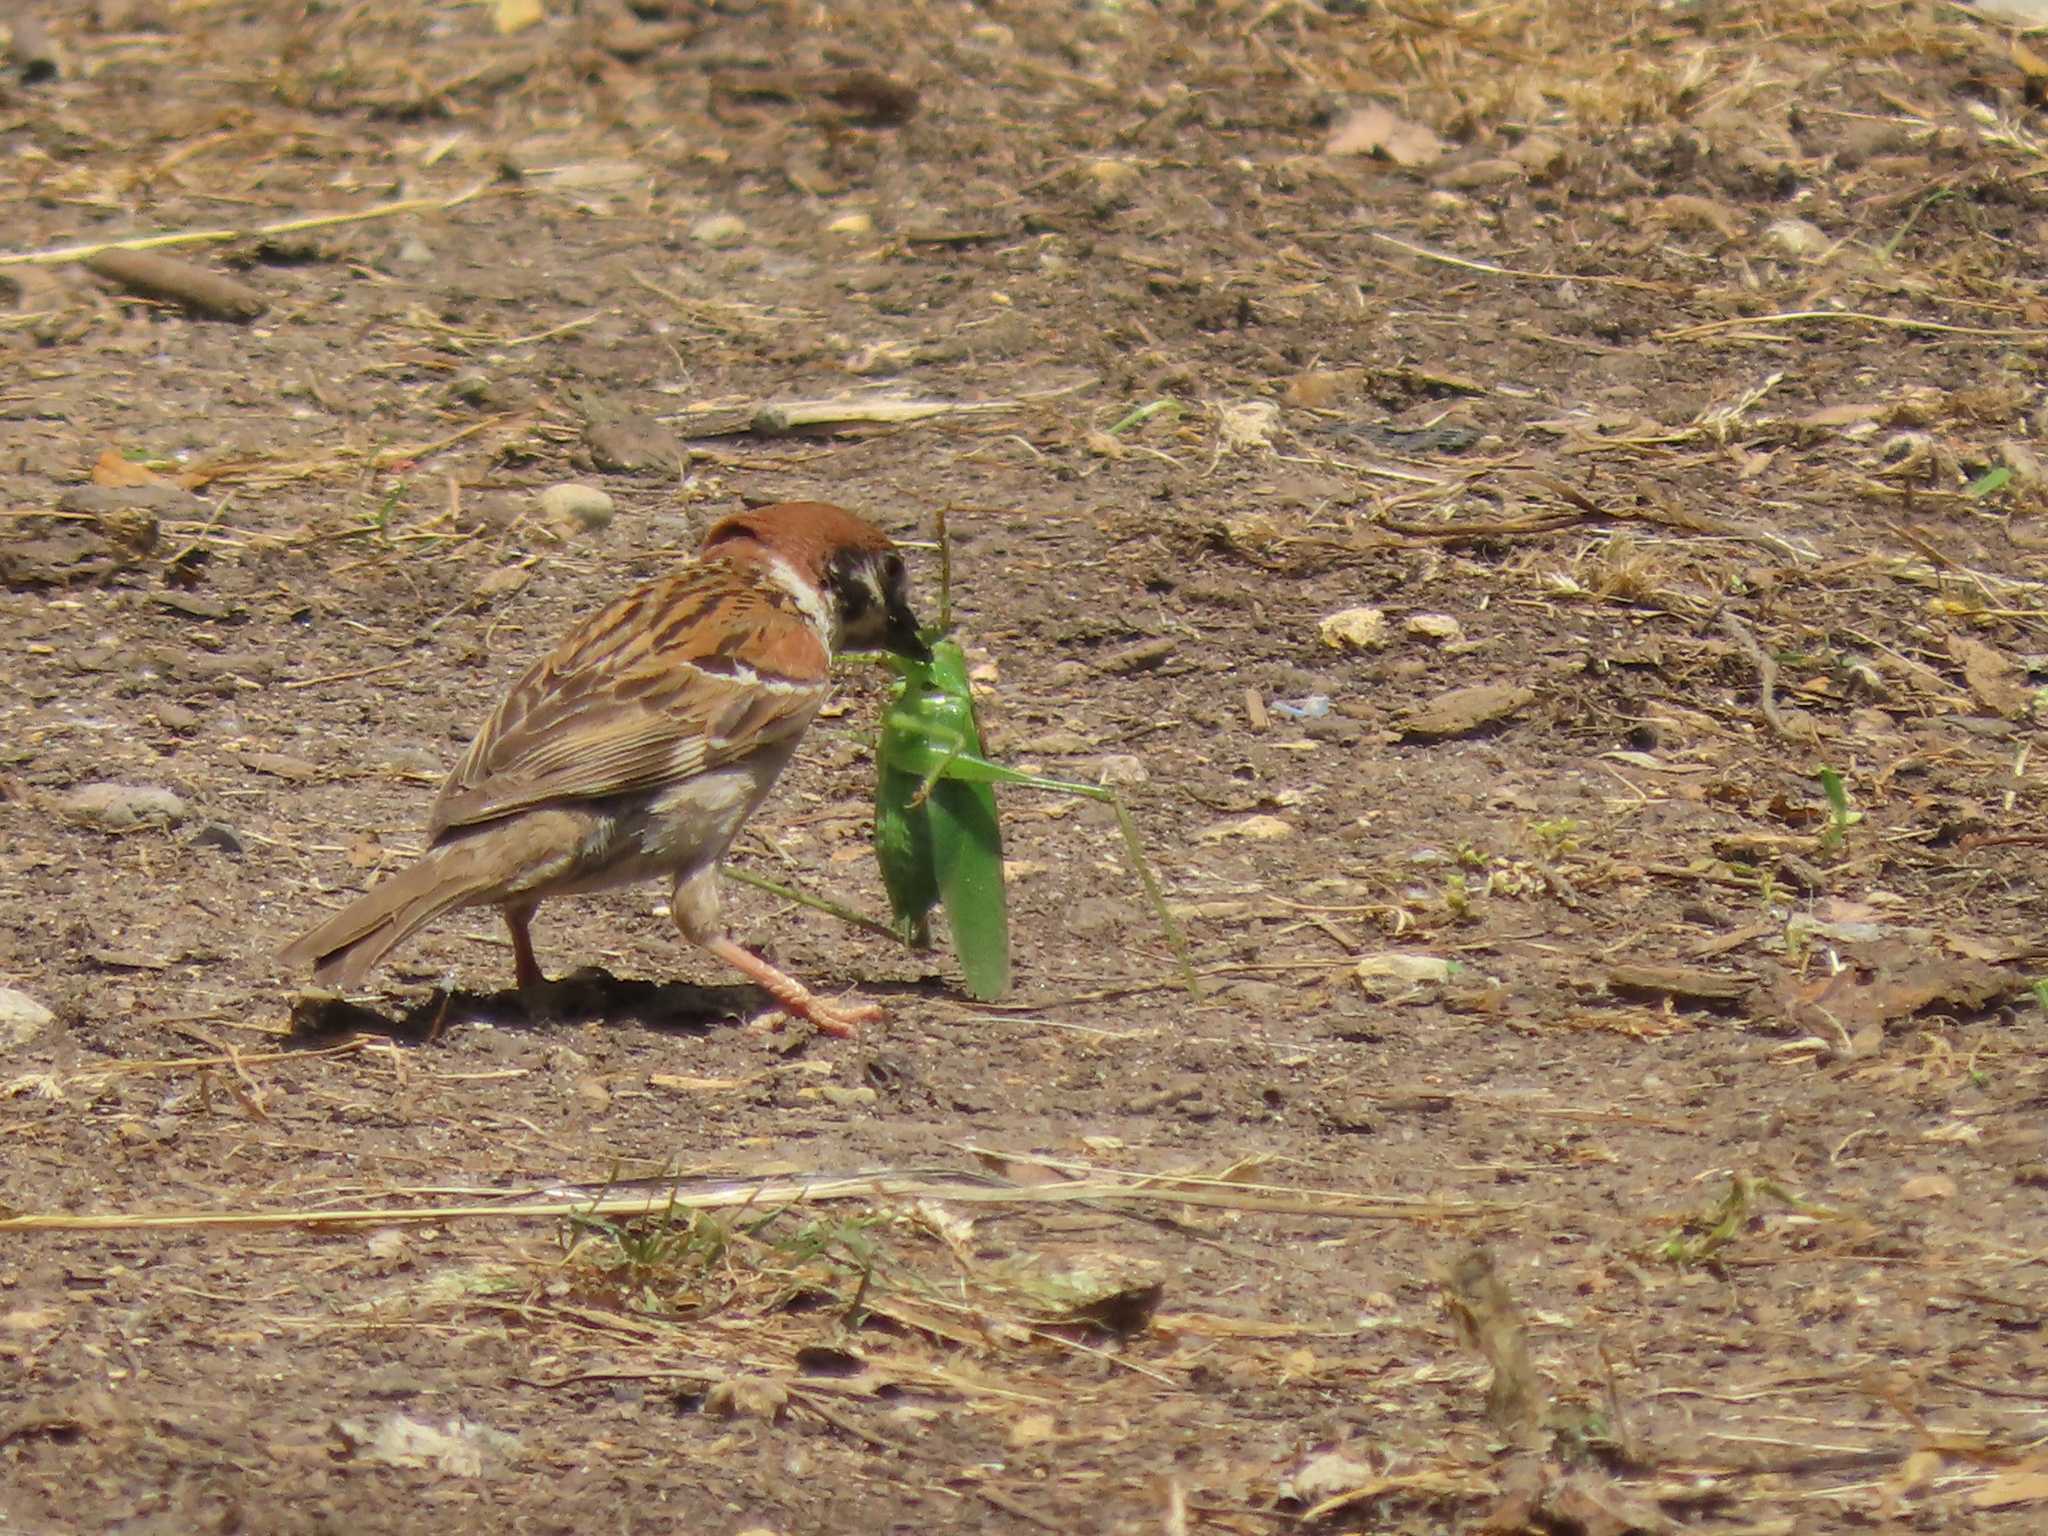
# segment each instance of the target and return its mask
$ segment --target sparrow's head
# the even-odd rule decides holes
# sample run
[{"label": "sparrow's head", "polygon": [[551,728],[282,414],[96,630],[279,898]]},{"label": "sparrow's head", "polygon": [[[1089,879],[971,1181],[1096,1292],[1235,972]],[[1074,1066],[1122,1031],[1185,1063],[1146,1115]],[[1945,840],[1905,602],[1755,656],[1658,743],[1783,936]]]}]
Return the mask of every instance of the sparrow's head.
[{"label": "sparrow's head", "polygon": [[782,561],[819,596],[833,628],[832,650],[886,650],[920,661],[930,661],[932,652],[919,635],[919,622],[909,605],[907,569],[892,540],[868,522],[836,506],[815,502],[783,503],[739,514],[716,523],[705,535],[703,552],[734,540],[748,540]]}]

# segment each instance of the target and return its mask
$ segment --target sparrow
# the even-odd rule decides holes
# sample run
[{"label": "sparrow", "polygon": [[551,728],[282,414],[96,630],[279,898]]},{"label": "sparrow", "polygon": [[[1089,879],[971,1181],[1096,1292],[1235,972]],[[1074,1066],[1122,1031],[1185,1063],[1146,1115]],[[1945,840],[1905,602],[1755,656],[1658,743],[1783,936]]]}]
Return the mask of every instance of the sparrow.
[{"label": "sparrow", "polygon": [[534,955],[529,927],[540,900],[662,878],[672,880],[671,915],[684,938],[743,973],[787,1011],[838,1037],[884,1015],[877,1005],[828,1002],[732,939],[722,920],[718,868],[736,834],[768,794],[827,698],[832,657],[842,649],[884,649],[924,661],[931,658],[907,599],[906,566],[888,536],[854,514],[829,504],[801,501],[740,513],[710,527],[695,558],[584,619],[513,684],[442,786],[429,818],[427,848],[418,860],[287,946],[280,958],[334,987],[352,987],[418,929],[449,911],[489,904],[501,910],[511,935],[517,985],[532,1007],[549,985]]}]

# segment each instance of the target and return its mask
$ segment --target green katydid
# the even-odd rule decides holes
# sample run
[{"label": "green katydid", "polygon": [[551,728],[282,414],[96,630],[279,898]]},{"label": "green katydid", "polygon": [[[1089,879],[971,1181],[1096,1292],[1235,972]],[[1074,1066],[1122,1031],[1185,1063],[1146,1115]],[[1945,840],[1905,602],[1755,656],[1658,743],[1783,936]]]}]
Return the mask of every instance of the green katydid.
[{"label": "green katydid", "polygon": [[[877,743],[875,848],[894,919],[886,930],[916,949],[929,946],[931,910],[943,905],[969,992],[984,1001],[1004,994],[1010,983],[1010,952],[1001,832],[992,786],[1008,784],[1087,797],[1112,807],[1125,849],[1176,956],[1183,980],[1191,993],[1199,995],[1184,935],[1168,908],[1128,810],[1113,789],[1022,772],[988,760],[977,720],[964,653],[951,638],[950,553],[943,510],[937,518],[941,561],[940,622],[924,634],[933,656],[927,663],[893,655],[882,659],[899,677]],[[847,910],[730,869],[729,873],[876,931],[883,926]]]}]

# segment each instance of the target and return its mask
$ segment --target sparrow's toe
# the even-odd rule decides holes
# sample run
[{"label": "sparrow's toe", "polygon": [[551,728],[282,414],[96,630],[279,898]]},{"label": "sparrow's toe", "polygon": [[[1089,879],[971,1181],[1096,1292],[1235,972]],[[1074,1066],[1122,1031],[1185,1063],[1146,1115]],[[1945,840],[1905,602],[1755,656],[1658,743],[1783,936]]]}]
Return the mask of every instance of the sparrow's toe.
[{"label": "sparrow's toe", "polygon": [[857,1034],[859,1026],[879,1023],[887,1017],[886,1009],[876,1004],[828,1002],[812,996],[806,1005],[787,1009],[809,1020],[820,1033],[839,1038],[851,1038]]},{"label": "sparrow's toe", "polygon": [[814,995],[798,981],[721,934],[697,940],[708,951],[747,976],[771,995],[784,1013],[810,1021],[821,1033],[842,1038],[854,1036],[860,1025],[875,1023],[886,1017],[885,1009],[873,1004],[829,1002]]}]

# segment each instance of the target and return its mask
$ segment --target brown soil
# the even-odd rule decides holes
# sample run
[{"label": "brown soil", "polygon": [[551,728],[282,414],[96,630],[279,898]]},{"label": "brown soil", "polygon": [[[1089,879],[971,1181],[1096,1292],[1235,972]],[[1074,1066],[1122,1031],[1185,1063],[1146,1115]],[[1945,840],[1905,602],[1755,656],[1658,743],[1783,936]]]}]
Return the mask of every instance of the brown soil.
[{"label": "brown soil", "polygon": [[[7,1531],[1254,1532],[1285,1530],[2037,1531],[2048,1507],[2048,1152],[2044,1152],[2043,777],[2032,749],[2048,578],[2038,361],[2048,337],[2041,62],[1956,5],[1307,4],[570,5],[507,37],[484,5],[99,3],[49,9],[59,72],[0,88],[0,979],[57,1014],[3,1047],[0,1200],[15,1214],[301,1213],[569,1199],[660,1176],[919,1174],[937,1191],[614,1226],[548,1216],[0,1232],[0,1515]],[[785,496],[836,499],[914,537],[951,511],[962,640],[989,666],[993,750],[1072,778],[1144,765],[1127,794],[1191,937],[1205,992],[1191,1002],[1098,806],[1006,791],[1020,982],[1002,1007],[975,1006],[945,952],[919,955],[738,887],[735,932],[817,986],[885,1000],[893,1017],[850,1044],[748,1022],[762,1001],[679,945],[649,889],[550,905],[537,934],[556,970],[594,967],[564,1019],[528,1021],[488,913],[445,920],[406,950],[359,1009],[303,1001],[274,950],[415,846],[434,785],[505,681],[574,617],[677,558],[711,517]],[[749,867],[875,909],[865,836],[879,675],[849,663],[842,698],[739,851]],[[374,217],[165,251],[256,289],[263,315],[217,319],[36,251],[370,209]],[[745,431],[754,405],[859,391],[997,406],[975,414],[777,438]],[[110,833],[74,795],[96,781],[172,790],[182,818]],[[536,493],[575,478],[617,499],[607,529],[551,527]],[[1216,1178],[1081,1203],[1035,1199],[1075,1172]],[[1322,621],[1355,607],[1382,612],[1351,644]]]}]

